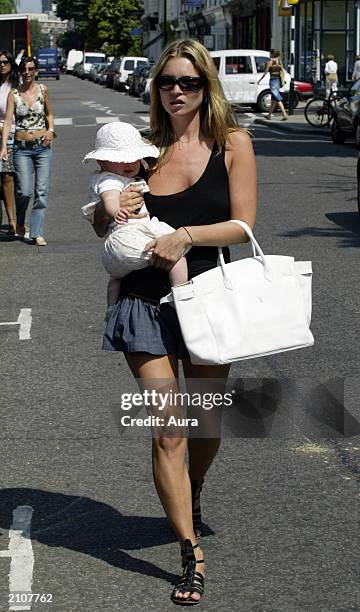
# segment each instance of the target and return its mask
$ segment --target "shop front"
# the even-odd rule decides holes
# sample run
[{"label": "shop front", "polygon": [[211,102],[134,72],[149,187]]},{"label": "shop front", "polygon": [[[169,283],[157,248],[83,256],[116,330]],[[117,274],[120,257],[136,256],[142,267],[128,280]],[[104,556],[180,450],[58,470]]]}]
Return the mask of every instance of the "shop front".
[{"label": "shop front", "polygon": [[341,83],[345,84],[351,77],[354,60],[358,47],[358,42],[356,38],[358,10],[356,0],[302,0],[297,7],[297,23],[296,76],[301,80],[319,82],[324,80],[324,67],[328,54],[334,55],[339,67],[339,78]]},{"label": "shop front", "polygon": [[234,0],[228,5],[232,15],[232,42],[234,48],[247,49],[269,50],[270,46],[271,32],[271,7],[270,0]]}]

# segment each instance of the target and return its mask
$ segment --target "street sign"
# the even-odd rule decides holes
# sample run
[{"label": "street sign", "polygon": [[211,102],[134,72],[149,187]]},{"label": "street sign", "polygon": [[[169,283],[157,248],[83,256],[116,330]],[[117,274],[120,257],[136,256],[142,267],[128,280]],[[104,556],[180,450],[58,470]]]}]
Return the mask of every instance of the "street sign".
[{"label": "street sign", "polygon": [[130,33],[131,35],[132,36],[138,36],[142,35],[142,28],[138,27],[134,28],[133,27],[133,31],[132,29]]}]

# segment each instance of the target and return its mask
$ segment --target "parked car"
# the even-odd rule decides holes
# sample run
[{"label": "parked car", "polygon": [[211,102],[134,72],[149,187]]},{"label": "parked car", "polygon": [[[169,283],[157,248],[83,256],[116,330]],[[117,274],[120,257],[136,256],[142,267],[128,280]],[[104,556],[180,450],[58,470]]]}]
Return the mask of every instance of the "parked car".
[{"label": "parked car", "polygon": [[94,81],[94,77],[98,68],[100,64],[98,63],[96,63],[92,65],[90,69],[89,75],[88,77],[90,81]]},{"label": "parked car", "polygon": [[83,63],[83,73],[81,77],[83,79],[88,77],[92,64],[96,63],[100,63],[105,61],[105,55],[104,53],[96,52],[84,52]]},{"label": "parked car", "polygon": [[73,73],[73,70],[75,66],[75,64],[81,63],[83,59],[83,51],[74,49],[71,49],[68,54],[66,64],[66,72],[69,73]]},{"label": "parked car", "polygon": [[[270,54],[268,51],[243,49],[235,49],[231,50],[222,50],[209,52],[218,71],[219,78],[225,95],[228,101],[234,104],[250,105],[260,112],[266,112],[269,108],[269,98],[270,92],[268,75],[258,84],[259,77],[265,70],[266,65],[270,58]],[[285,71],[285,84],[282,90],[288,92],[291,78],[289,73]]]},{"label": "parked car", "polygon": [[149,105],[150,103],[150,87],[152,79],[150,75],[150,73],[147,79],[146,79],[144,91],[143,91],[141,96],[144,104]]},{"label": "parked car", "polygon": [[150,65],[146,66],[142,66],[141,71],[137,80],[136,87],[136,96],[141,97],[146,85],[147,80],[149,77],[151,69]]},{"label": "parked car", "polygon": [[[141,95],[142,76],[143,76],[145,70],[148,74],[149,69],[149,65],[138,65],[135,69],[129,76],[127,80],[126,85],[128,89],[128,93],[131,95],[137,96]],[[144,85],[143,87],[145,87],[145,83]]]},{"label": "parked car", "polygon": [[118,76],[115,81],[114,86],[115,88],[123,91],[125,88],[125,84],[127,81],[129,74],[133,72],[137,66],[144,65],[148,65],[148,60],[146,57],[130,56],[125,56],[121,58],[121,62],[120,67],[118,72]]},{"label": "parked car", "polygon": [[111,61],[111,62],[106,69],[105,74],[105,83],[106,87],[110,87],[113,88],[114,86],[114,80],[116,75],[118,74],[120,75],[121,58],[116,58]]},{"label": "parked car", "polygon": [[96,83],[100,83],[100,78],[101,80],[102,75],[106,68],[107,68],[108,64],[107,62],[103,62],[105,63],[101,63],[97,64],[93,74],[93,81]]},{"label": "parked car", "polygon": [[72,74],[78,77],[78,78],[82,78],[83,74],[83,62],[77,62],[73,67]]}]

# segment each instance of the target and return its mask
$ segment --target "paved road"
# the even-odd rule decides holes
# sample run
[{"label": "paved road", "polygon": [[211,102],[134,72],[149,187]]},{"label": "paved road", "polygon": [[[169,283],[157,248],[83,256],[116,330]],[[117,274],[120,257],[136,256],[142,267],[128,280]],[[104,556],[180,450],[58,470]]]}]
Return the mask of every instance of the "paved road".
[{"label": "paved road", "polygon": [[[99,261],[100,242],[79,216],[79,206],[86,201],[88,168],[79,162],[92,145],[98,125],[113,116],[146,128],[149,108],[126,96],[68,76],[49,85],[58,122],[51,196],[47,220],[48,247],[39,252],[35,247],[0,235],[1,278],[1,323],[15,323],[22,309],[32,309],[31,340],[19,340],[19,325],[1,325],[1,393],[0,610],[8,610],[8,588],[24,587],[29,566],[33,593],[52,594],[52,603],[32,603],[32,611],[99,612],[173,609],[168,596],[180,569],[176,544],[152,485],[149,434],[139,435],[119,427],[119,396],[125,390],[134,389],[122,356],[100,353],[105,303],[106,278]],[[348,612],[360,609],[357,573],[358,566],[357,479],[359,472],[359,353],[358,349],[359,309],[358,257],[360,227],[355,198],[355,150],[352,145],[334,146],[327,136],[283,134],[273,125],[253,130],[259,175],[259,210],[256,235],[265,252],[293,255],[314,261],[313,313],[312,327],[316,340],[314,348],[233,365],[231,386],[235,400],[234,409],[224,416],[225,436],[219,456],[207,478],[203,501],[207,534],[203,546],[208,559],[206,593],[200,609],[248,612]],[[11,513],[22,505],[32,507],[33,514],[22,521]],[[28,524],[32,541],[15,537]]]}]

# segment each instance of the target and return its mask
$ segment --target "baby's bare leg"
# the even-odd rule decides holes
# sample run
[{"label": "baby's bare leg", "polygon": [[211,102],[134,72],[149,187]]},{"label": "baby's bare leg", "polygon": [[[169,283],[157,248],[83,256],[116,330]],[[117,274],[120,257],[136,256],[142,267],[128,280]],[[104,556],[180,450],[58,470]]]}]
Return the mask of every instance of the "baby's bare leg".
[{"label": "baby's bare leg", "polygon": [[110,306],[116,303],[118,299],[120,293],[121,281],[120,279],[110,276],[109,279],[107,287],[107,305]]},{"label": "baby's bare leg", "polygon": [[178,284],[186,283],[188,279],[188,273],[187,262],[186,257],[182,257],[172,268],[169,272],[169,278],[171,286],[180,285]]}]

